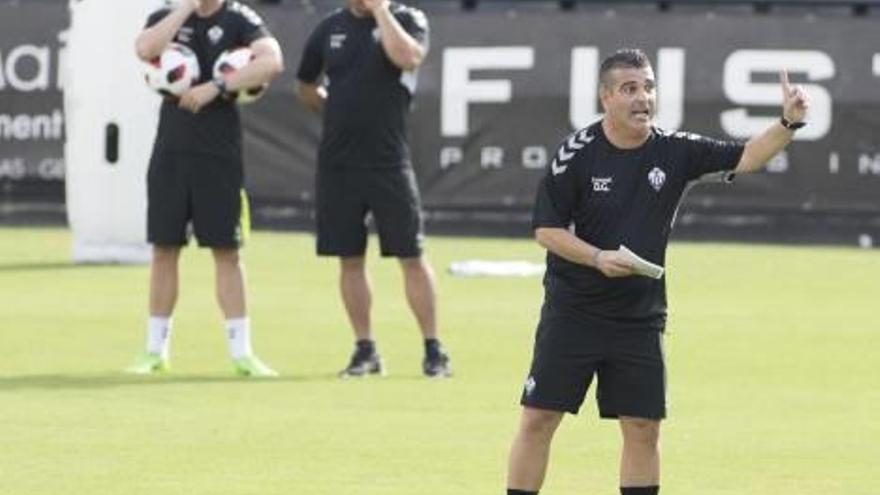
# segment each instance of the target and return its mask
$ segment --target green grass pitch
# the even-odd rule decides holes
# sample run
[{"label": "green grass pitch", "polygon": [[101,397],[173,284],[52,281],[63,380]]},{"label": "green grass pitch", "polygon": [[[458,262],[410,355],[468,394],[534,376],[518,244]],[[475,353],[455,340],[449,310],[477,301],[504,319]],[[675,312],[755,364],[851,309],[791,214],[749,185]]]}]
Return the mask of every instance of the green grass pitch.
[{"label": "green grass pitch", "polygon": [[[446,268],[460,258],[543,260],[543,252],[531,241],[430,238],[427,252],[438,273],[442,334],[452,354],[456,375],[451,381],[430,381],[420,377],[421,342],[402,295],[400,272],[394,261],[371,256],[376,334],[391,375],[383,379],[340,381],[333,376],[347,361],[352,340],[337,293],[336,261],[315,258],[310,235],[257,233],[245,251],[257,353],[284,374],[279,380],[251,381],[232,377],[220,315],[213,298],[211,261],[208,252],[189,248],[182,257],[182,288],[175,321],[171,373],[153,377],[128,377],[119,372],[143,347],[148,269],[143,267],[69,265],[70,234],[60,229],[0,229],[0,494],[19,495],[281,495],[487,495],[503,493],[507,451],[520,414],[517,401],[528,363],[542,291],[539,278],[469,279],[451,277]],[[670,247],[668,265],[671,314],[667,340],[670,386],[670,416],[664,426],[663,493],[682,495],[877,495],[880,470],[880,370],[880,254],[870,250],[675,243]],[[566,418],[556,438],[544,495],[616,494],[619,435],[616,423],[598,420],[591,396],[579,416]]]}]

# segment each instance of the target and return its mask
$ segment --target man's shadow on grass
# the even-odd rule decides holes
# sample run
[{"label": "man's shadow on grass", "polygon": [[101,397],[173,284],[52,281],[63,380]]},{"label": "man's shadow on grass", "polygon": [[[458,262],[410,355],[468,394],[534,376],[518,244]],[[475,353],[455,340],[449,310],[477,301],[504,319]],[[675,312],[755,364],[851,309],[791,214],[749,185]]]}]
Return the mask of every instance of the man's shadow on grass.
[{"label": "man's shadow on grass", "polygon": [[294,383],[326,382],[337,383],[355,383],[375,381],[396,381],[425,380],[419,375],[397,375],[389,377],[378,377],[340,379],[336,373],[326,373],[307,375],[286,374],[273,378],[256,378],[232,376],[225,374],[181,374],[167,373],[145,376],[132,375],[119,372],[109,372],[97,374],[42,374],[32,375],[0,376],[0,394],[22,390],[42,389],[47,390],[89,390],[131,387],[147,387],[192,384],[220,385],[225,384],[247,384],[257,386],[283,385]]},{"label": "man's shadow on grass", "polygon": [[81,269],[110,268],[143,268],[149,265],[144,264],[94,264],[88,263],[78,264],[70,262],[64,262],[54,261],[52,262],[35,262],[13,263],[0,263],[0,273],[59,271],[73,271]]},{"label": "man's shadow on grass", "polygon": [[327,381],[336,378],[332,375],[299,376],[295,375],[270,378],[254,378],[225,375],[199,374],[176,374],[167,373],[145,376],[109,372],[101,374],[50,374],[7,376],[0,376],[0,393],[29,389],[62,390],[76,390],[105,389],[135,386],[163,386],[187,384],[230,384],[247,383],[259,386],[294,382]]}]

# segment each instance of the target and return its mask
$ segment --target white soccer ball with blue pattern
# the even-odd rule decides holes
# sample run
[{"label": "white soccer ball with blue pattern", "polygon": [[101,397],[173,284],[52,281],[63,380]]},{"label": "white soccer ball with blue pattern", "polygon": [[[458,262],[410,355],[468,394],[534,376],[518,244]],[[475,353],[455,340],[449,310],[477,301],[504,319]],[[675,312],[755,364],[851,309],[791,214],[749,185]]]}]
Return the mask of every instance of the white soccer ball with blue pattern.
[{"label": "white soccer ball with blue pattern", "polygon": [[[224,51],[216,60],[213,70],[214,78],[226,76],[242,68],[252,61],[254,57],[251,49],[246,47],[241,47]],[[268,87],[268,84],[265,84],[243,90],[235,91],[230,91],[225,94],[227,98],[239,104],[248,104],[254,102],[264,95]]]},{"label": "white soccer ball with blue pattern", "polygon": [[200,78],[200,69],[196,54],[186,45],[171,42],[160,56],[145,64],[145,79],[148,86],[164,96],[174,98],[178,97],[191,88]]}]

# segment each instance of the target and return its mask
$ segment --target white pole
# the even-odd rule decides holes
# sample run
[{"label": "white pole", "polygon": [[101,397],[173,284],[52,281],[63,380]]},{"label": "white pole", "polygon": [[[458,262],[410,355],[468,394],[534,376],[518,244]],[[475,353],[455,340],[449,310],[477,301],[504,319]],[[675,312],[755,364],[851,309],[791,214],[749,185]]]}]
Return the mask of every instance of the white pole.
[{"label": "white pole", "polygon": [[151,257],[146,238],[146,172],[157,123],[160,98],[145,86],[141,63],[134,54],[134,39],[143,27],[148,14],[162,5],[161,0],[70,0],[71,26],[68,34],[63,66],[64,101],[66,117],[66,196],[68,219],[73,235],[73,260],[77,263],[147,263]]}]

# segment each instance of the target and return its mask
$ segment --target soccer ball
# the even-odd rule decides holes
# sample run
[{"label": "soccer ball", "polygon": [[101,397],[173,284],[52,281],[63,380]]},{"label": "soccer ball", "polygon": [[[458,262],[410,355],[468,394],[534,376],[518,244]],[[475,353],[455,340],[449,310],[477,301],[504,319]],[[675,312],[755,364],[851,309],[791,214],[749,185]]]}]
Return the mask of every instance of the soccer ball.
[{"label": "soccer ball", "polygon": [[[246,47],[241,47],[225,51],[218,57],[214,65],[213,74],[215,78],[232,73],[240,69],[249,63],[254,57],[252,51]],[[244,90],[226,92],[227,98],[239,104],[246,104],[254,102],[264,95],[268,87],[268,83]]]},{"label": "soccer ball", "polygon": [[198,80],[200,76],[200,70],[197,56],[189,47],[172,41],[162,54],[146,64],[145,75],[146,82],[149,87],[166,97],[178,97],[193,86]]}]

